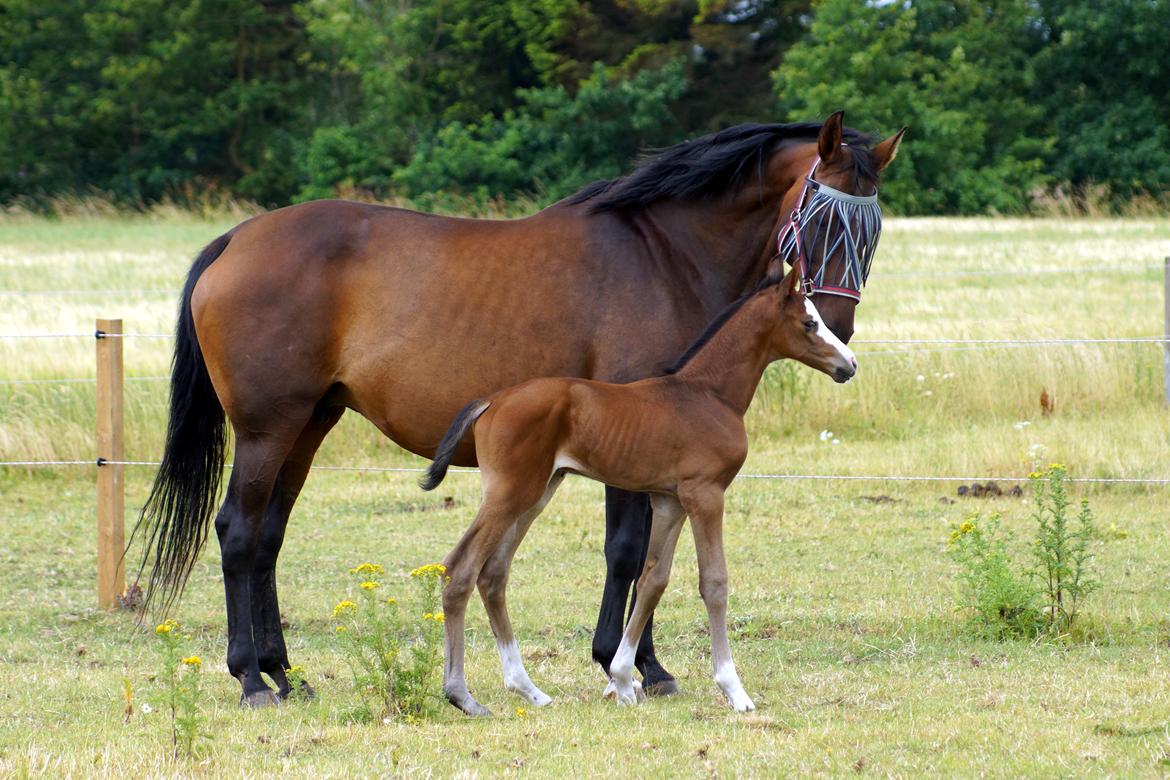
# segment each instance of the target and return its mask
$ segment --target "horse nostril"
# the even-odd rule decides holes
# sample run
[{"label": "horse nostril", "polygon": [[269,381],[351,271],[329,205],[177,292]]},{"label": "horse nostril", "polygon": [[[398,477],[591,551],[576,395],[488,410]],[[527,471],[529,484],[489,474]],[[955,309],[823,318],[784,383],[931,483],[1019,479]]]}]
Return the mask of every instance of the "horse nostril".
[{"label": "horse nostril", "polygon": [[857,360],[855,356],[851,356],[850,361],[853,369],[856,371],[858,365]]}]

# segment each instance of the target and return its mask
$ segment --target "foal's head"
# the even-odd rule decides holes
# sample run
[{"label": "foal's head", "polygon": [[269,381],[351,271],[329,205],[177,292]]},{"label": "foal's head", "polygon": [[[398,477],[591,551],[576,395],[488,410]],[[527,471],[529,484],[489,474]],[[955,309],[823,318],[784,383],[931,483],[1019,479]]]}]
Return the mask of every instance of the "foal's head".
[{"label": "foal's head", "polygon": [[857,363],[854,353],[826,326],[811,298],[803,293],[800,269],[795,267],[780,281],[780,264],[774,262],[770,269],[764,294],[774,298],[779,310],[771,335],[770,348],[772,359],[792,358],[829,375],[838,383],[848,382],[856,373]]}]

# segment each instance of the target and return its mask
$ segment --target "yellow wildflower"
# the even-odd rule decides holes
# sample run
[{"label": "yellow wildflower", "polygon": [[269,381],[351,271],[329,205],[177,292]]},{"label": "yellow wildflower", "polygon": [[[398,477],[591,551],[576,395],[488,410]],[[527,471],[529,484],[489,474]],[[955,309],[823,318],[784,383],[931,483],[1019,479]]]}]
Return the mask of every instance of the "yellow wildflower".
[{"label": "yellow wildflower", "polygon": [[517,707],[515,711],[518,718],[523,718],[527,716],[527,710],[523,707]]},{"label": "yellow wildflower", "polygon": [[411,571],[411,577],[419,577],[435,575],[440,576],[446,573],[446,567],[440,563],[435,563],[422,566]]},{"label": "yellow wildflower", "polygon": [[305,668],[301,665],[293,665],[286,670],[286,673],[290,675],[303,677],[305,673]]},{"label": "yellow wildflower", "polygon": [[960,525],[959,530],[960,535],[969,533],[975,529],[975,524],[970,521],[965,521]]},{"label": "yellow wildflower", "polygon": [[445,614],[442,612],[428,612],[423,614],[423,620],[432,620],[437,623],[445,623]]},{"label": "yellow wildflower", "polygon": [[176,621],[172,619],[169,619],[156,627],[155,632],[158,635],[165,635],[169,634],[179,626]]},{"label": "yellow wildflower", "polygon": [[344,600],[335,605],[332,614],[335,618],[346,614],[350,614],[356,611],[357,605],[352,601],[348,600]]},{"label": "yellow wildflower", "polygon": [[395,605],[398,603],[396,598],[391,596],[385,599],[385,603],[389,605]]},{"label": "yellow wildflower", "polygon": [[345,633],[348,629],[344,626],[340,626],[340,625],[335,627],[335,633],[340,634]]},{"label": "yellow wildflower", "polygon": [[363,590],[370,591],[380,587],[380,583],[373,581],[365,581],[360,584],[360,586]]},{"label": "yellow wildflower", "polygon": [[351,574],[384,574],[384,569],[380,564],[366,563],[363,563],[349,570]]},{"label": "yellow wildflower", "polygon": [[188,667],[192,667],[197,669],[201,667],[202,662],[200,657],[196,655],[181,659],[181,662]]}]

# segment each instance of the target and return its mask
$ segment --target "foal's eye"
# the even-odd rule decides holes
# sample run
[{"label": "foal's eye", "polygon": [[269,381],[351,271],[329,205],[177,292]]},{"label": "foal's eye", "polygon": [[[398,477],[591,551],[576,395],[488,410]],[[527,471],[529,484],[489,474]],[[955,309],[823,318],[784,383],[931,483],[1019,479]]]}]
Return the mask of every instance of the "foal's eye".
[{"label": "foal's eye", "polygon": [[816,330],[817,324],[815,320],[808,320],[803,323],[806,332],[812,332]]}]

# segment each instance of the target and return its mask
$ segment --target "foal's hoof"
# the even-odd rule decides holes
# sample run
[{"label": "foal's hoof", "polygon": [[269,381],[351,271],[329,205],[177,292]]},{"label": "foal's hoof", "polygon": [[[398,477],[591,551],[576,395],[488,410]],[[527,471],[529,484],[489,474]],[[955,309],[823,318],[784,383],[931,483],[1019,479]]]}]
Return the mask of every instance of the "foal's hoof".
[{"label": "foal's hoof", "polygon": [[268,689],[254,692],[254,693],[241,696],[240,706],[252,709],[274,706],[280,706],[281,700],[275,692]]},{"label": "foal's hoof", "polygon": [[464,712],[467,716],[475,718],[482,718],[491,717],[493,713],[490,709],[480,704],[474,700],[469,700],[461,703],[451,702],[459,709]]},{"label": "foal's hoof", "polygon": [[651,683],[644,686],[645,695],[648,697],[664,697],[676,695],[681,691],[675,679],[671,678]]},{"label": "foal's hoof", "polygon": [[603,698],[615,702],[619,705],[636,705],[646,701],[646,695],[641,683],[637,680],[632,680],[630,691],[623,693],[619,688],[614,679],[610,678],[608,683],[603,692]]}]

